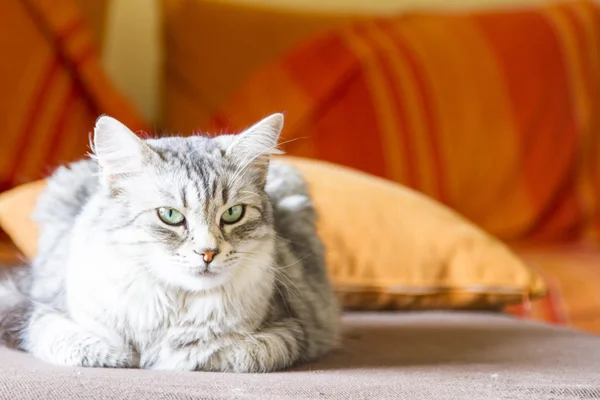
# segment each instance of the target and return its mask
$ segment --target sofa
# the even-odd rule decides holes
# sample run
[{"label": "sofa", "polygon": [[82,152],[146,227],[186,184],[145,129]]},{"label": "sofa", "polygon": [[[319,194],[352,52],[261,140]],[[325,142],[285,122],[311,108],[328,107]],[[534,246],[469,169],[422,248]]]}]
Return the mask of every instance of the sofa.
[{"label": "sofa", "polygon": [[[26,183],[43,178],[57,165],[80,158],[88,151],[88,135],[98,114],[111,114],[145,135],[160,135],[164,132],[238,131],[271,111],[286,111],[283,149],[290,155],[348,167],[415,191],[452,210],[503,243],[544,283],[546,293],[525,291],[502,302],[460,301],[451,293],[430,304],[411,291],[402,293],[404,301],[365,301],[373,296],[344,297],[344,339],[339,349],[321,360],[278,373],[258,375],[60,368],[47,365],[24,353],[0,347],[0,399],[212,398],[577,399],[600,397],[600,250],[598,234],[600,212],[600,142],[597,138],[600,79],[600,8],[595,1],[463,1],[450,5],[432,0],[418,6],[411,2],[291,2],[285,5],[265,0],[167,0],[137,3],[141,11],[114,1],[59,0],[52,4],[42,1],[5,2],[0,7],[5,39],[0,48],[12,61],[0,67],[6,92],[0,96],[0,112],[3,116],[0,154],[0,197],[21,190]],[[7,265],[26,261],[28,247],[14,223],[9,230],[5,218],[18,218],[10,209],[0,213],[0,264]],[[484,263],[475,277],[489,279]]]},{"label": "sofa", "polygon": [[514,319],[501,314],[448,312],[420,312],[416,313],[347,313],[343,319],[347,332],[343,348],[319,362],[300,366],[290,371],[258,375],[215,373],[186,373],[99,369],[73,369],[52,367],[21,353],[0,349],[0,398],[12,399],[195,399],[400,399],[404,400],[435,399],[592,399],[600,396],[598,350],[600,339],[596,336],[558,327]]}]

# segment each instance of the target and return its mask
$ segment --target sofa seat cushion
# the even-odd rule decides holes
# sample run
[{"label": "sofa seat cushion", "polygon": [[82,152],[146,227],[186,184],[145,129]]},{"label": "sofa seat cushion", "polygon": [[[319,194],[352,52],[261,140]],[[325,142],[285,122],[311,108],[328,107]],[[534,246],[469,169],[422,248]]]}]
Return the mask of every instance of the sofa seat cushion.
[{"label": "sofa seat cushion", "polygon": [[298,367],[290,371],[262,375],[194,372],[162,372],[139,370],[61,368],[45,364],[24,353],[0,348],[0,398],[61,400],[65,398],[78,399],[190,399],[194,398],[213,399],[351,399],[382,398],[407,399],[457,398],[475,400],[496,398],[525,399],[555,399],[598,398],[600,391],[600,338],[572,330],[517,319],[495,313],[437,312],[397,313],[351,313],[344,316],[346,335],[342,349],[315,363]]}]

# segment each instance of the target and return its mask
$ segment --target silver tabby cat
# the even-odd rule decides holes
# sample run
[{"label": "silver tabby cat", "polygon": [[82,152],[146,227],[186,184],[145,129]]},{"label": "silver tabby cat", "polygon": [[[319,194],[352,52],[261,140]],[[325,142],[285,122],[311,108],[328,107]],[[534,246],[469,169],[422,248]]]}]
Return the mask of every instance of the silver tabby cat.
[{"label": "silver tabby cat", "polygon": [[103,115],[94,128],[93,157],[56,170],[36,207],[35,218],[40,226],[39,254],[28,269],[17,269],[0,284],[0,336],[17,338],[18,346],[45,361],[59,365],[97,367],[135,367],[166,370],[197,370],[250,372],[265,372],[287,368],[298,362],[315,359],[335,347],[339,334],[339,309],[325,272],[323,248],[315,230],[315,213],[303,179],[291,166],[272,160],[283,123],[283,116],[275,113],[238,135],[179,137],[141,140],[119,121]]}]

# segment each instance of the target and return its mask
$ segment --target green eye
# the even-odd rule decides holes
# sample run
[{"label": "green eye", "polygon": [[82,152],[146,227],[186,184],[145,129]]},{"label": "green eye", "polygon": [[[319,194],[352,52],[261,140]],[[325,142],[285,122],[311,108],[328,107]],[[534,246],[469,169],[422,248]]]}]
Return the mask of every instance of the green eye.
[{"label": "green eye", "polygon": [[238,222],[243,217],[245,209],[243,205],[237,205],[230,208],[223,213],[221,217],[222,222],[226,224],[232,224]]},{"label": "green eye", "polygon": [[165,207],[161,207],[157,209],[157,214],[160,219],[166,224],[174,226],[181,225],[185,219],[184,215],[180,212],[172,208]]}]

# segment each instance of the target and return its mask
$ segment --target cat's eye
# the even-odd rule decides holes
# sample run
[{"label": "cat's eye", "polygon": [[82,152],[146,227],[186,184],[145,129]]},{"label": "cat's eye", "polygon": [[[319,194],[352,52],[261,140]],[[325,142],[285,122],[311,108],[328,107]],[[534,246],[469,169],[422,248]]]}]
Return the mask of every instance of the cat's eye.
[{"label": "cat's eye", "polygon": [[157,209],[157,214],[161,221],[168,225],[175,226],[181,225],[185,219],[184,215],[179,211],[172,208],[165,207],[161,207]]},{"label": "cat's eye", "polygon": [[243,205],[235,205],[224,212],[221,217],[222,222],[226,224],[232,224],[237,222],[243,218],[245,209]]}]

